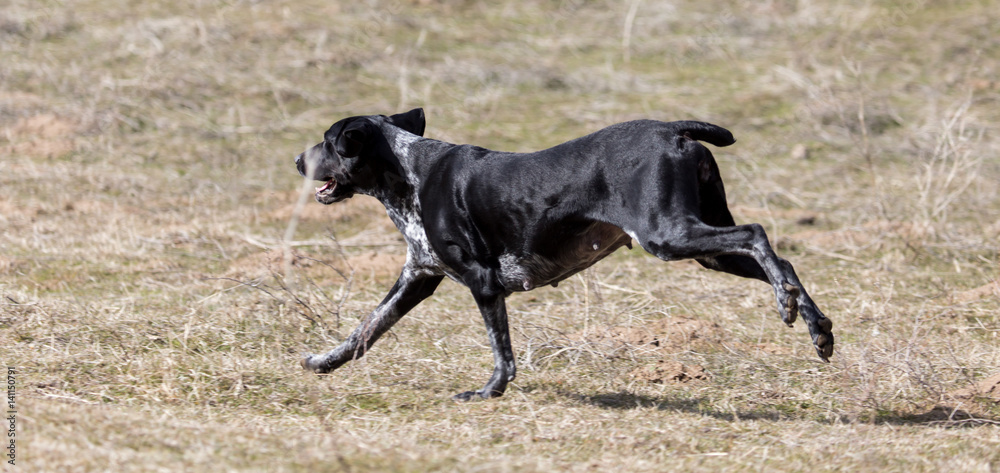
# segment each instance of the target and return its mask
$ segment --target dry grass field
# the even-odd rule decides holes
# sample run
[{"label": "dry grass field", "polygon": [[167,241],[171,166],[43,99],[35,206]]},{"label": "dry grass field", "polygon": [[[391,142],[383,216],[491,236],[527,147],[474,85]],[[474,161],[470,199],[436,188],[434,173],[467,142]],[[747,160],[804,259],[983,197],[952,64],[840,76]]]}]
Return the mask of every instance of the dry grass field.
[{"label": "dry grass field", "polygon": [[[0,363],[16,370],[16,464],[3,471],[409,471],[1000,471],[1000,66],[1000,8],[991,1],[775,1],[547,0],[479,2],[468,0],[225,0],[2,0],[0,4]],[[493,366],[484,327],[470,294],[452,281],[403,319],[365,358],[323,377],[301,371],[300,354],[332,348],[389,290],[406,249],[378,202],[363,196],[327,208],[310,200],[291,160],[335,121],[348,115],[397,112],[425,106],[429,137],[518,152],[544,148],[617,122],[638,118],[707,120],[733,130],[738,144],[716,152],[737,222],[762,222],[779,253],[792,261],[839,337],[830,365],[817,359],[802,322],[790,330],[780,321],[767,285],[624,249],[567,282],[507,299],[519,376],[502,399],[457,404],[450,395],[482,385]]]}]

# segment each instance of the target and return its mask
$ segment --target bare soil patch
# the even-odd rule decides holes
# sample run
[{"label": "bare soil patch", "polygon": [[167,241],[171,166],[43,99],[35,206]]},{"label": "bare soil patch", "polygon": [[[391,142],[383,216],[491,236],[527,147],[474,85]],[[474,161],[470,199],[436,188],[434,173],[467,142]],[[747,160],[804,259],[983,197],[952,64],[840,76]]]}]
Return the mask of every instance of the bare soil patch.
[{"label": "bare soil patch", "polygon": [[601,345],[641,347],[664,353],[672,353],[691,349],[706,344],[718,343],[721,339],[721,327],[716,323],[684,316],[670,316],[647,325],[632,327],[612,327],[591,329],[587,334],[579,333],[571,338]]},{"label": "bare soil patch", "polygon": [[3,147],[3,152],[9,154],[24,155],[41,158],[54,158],[62,156],[74,150],[76,146],[74,135],[78,129],[77,124],[72,121],[53,114],[41,114],[21,119],[12,126],[3,130],[3,135],[9,143]]},{"label": "bare soil patch", "polygon": [[994,280],[979,287],[963,291],[959,291],[953,294],[952,297],[955,302],[962,303],[975,301],[986,298],[1000,298],[1000,280]]},{"label": "bare soil patch", "polygon": [[996,373],[975,383],[973,386],[962,388],[949,392],[947,396],[953,399],[968,400],[975,398],[989,399],[1000,404],[1000,373]]}]

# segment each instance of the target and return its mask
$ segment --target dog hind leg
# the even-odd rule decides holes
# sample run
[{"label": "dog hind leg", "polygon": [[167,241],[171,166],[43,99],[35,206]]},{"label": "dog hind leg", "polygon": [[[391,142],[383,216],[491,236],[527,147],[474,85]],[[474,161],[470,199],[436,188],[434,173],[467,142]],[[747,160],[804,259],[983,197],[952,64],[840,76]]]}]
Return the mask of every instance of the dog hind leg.
[{"label": "dog hind leg", "polygon": [[790,325],[800,311],[806,322],[818,354],[825,361],[832,355],[834,338],[831,329],[833,323],[822,314],[803,288],[791,264],[775,254],[768,241],[764,229],[758,224],[718,227],[711,226],[692,217],[666,225],[665,229],[645,238],[640,234],[640,242],[647,251],[665,260],[693,258],[708,268],[769,282],[774,290],[779,312],[783,321]]},{"label": "dog hind leg", "polygon": [[[833,354],[833,345],[832,322],[824,316],[812,300],[799,280],[791,263],[775,255],[778,266],[787,281],[784,294],[776,290],[778,306],[784,308],[782,315],[783,321],[790,326],[795,320],[798,312],[806,323],[820,357],[826,359]],[[733,227],[736,223],[728,208],[724,186],[716,164],[710,153],[707,151],[699,165],[699,208],[702,222],[714,227]],[[721,254],[711,257],[695,258],[701,265],[707,268],[748,278],[757,279],[773,285],[772,280],[758,261],[752,257],[735,254]]]}]

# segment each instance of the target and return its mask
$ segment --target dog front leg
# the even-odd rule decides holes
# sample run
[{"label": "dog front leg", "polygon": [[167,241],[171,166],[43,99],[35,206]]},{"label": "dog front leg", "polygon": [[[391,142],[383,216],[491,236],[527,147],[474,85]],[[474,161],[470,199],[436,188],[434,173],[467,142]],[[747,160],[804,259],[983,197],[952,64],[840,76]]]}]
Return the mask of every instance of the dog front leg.
[{"label": "dog front leg", "polygon": [[486,384],[481,390],[464,392],[454,396],[455,400],[468,401],[478,397],[486,399],[503,395],[509,382],[515,378],[516,368],[510,340],[504,294],[486,296],[473,293],[485,322],[494,358],[494,372]]},{"label": "dog front leg", "polygon": [[361,323],[344,342],[328,353],[321,355],[307,355],[301,363],[304,368],[318,373],[327,373],[336,369],[348,361],[362,357],[378,338],[421,301],[431,295],[443,278],[443,276],[422,274],[405,267],[400,277],[379,305],[363,319]]}]

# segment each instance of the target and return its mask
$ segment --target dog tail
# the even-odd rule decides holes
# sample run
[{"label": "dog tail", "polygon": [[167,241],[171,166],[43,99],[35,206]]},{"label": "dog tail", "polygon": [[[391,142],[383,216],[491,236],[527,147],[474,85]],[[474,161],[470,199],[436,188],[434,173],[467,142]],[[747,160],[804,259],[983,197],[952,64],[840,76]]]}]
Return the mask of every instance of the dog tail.
[{"label": "dog tail", "polygon": [[731,132],[721,127],[709,123],[696,121],[678,121],[671,123],[676,134],[685,135],[695,140],[707,142],[713,145],[721,147],[732,145],[736,141]]}]

